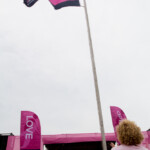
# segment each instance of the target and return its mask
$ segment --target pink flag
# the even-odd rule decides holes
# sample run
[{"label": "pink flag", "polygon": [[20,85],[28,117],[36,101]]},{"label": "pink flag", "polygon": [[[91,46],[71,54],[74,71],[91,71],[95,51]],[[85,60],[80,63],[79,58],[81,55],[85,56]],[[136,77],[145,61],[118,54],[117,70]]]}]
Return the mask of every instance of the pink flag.
[{"label": "pink flag", "polygon": [[63,7],[70,6],[80,6],[79,0],[49,0],[54,7],[55,9],[59,9]]},{"label": "pink flag", "polygon": [[20,150],[40,150],[41,138],[41,131],[40,122],[38,117],[35,113],[28,111],[21,111],[21,122],[20,139]]},{"label": "pink flag", "polygon": [[[119,126],[119,122],[124,119],[127,119],[125,114],[120,108],[115,106],[111,106],[110,109],[111,111],[112,121],[115,133],[116,138],[117,140],[116,127],[118,124]],[[117,139],[118,144],[120,144],[118,140]]]}]

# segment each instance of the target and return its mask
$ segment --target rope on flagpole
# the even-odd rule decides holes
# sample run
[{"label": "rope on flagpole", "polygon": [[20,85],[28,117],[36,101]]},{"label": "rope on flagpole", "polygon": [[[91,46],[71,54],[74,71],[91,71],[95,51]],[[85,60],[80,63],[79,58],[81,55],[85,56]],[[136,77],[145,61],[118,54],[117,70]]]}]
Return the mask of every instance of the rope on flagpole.
[{"label": "rope on flagpole", "polygon": [[94,81],[95,85],[95,89],[96,95],[97,105],[99,120],[100,129],[102,137],[102,140],[103,150],[107,150],[106,143],[104,128],[103,121],[101,106],[100,97],[98,85],[96,70],[94,55],[92,40],[91,35],[90,27],[89,22],[87,9],[86,0],[84,0],[84,6],[85,14],[87,25],[88,32],[89,42],[90,50],[91,58],[93,73]]}]

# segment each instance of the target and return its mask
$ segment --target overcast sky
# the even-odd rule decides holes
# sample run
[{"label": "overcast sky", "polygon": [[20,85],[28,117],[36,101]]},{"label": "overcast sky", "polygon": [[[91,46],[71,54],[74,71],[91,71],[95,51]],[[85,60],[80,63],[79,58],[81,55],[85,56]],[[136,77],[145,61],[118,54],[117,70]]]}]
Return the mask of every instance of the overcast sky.
[{"label": "overcast sky", "polygon": [[[20,120],[21,110],[27,110],[32,111],[39,116],[41,124],[42,134],[80,133],[91,133],[100,132],[93,78],[88,40],[85,16],[83,7],[68,7],[57,10],[54,9],[48,0],[39,0],[33,7],[28,8],[24,5],[22,0],[0,0],[0,121],[0,133],[7,133],[11,132],[16,135],[20,135]],[[128,119],[135,121],[143,131],[150,128],[150,34],[150,0],[87,0],[87,5],[92,36],[97,72],[101,101],[105,132],[113,132],[113,128],[110,111],[110,106],[118,106],[124,111]],[[84,1],[80,1],[82,5]]]}]

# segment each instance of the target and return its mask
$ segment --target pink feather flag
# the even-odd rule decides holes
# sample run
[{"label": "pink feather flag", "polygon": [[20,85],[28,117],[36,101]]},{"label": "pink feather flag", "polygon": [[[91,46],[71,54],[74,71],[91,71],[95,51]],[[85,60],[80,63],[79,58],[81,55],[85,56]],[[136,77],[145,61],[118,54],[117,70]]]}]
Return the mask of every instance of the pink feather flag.
[{"label": "pink feather flag", "polygon": [[113,126],[116,138],[117,143],[120,144],[120,143],[117,138],[116,127],[116,126],[120,124],[118,123],[122,120],[127,119],[126,115],[125,114],[122,109],[121,109],[118,107],[114,106],[110,106],[111,113]]},{"label": "pink feather flag", "polygon": [[40,122],[38,117],[35,113],[28,111],[21,111],[21,122],[20,139],[20,150],[40,150],[41,138],[41,129]]}]

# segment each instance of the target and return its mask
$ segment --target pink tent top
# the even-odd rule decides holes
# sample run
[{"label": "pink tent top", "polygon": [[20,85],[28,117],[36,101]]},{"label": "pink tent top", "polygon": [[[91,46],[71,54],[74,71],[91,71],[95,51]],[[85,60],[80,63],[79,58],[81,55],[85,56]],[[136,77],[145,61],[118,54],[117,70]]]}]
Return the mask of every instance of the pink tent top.
[{"label": "pink tent top", "polygon": [[[79,134],[64,134],[48,135],[42,135],[41,146],[41,150],[43,149],[43,145],[46,144],[51,144],[68,143],[73,143],[84,142],[101,141],[102,139],[101,134],[99,133],[81,133]],[[21,150],[19,149],[20,143],[20,137],[18,136],[9,136],[6,150]],[[106,141],[116,141],[115,134],[113,133],[105,133]],[[144,139],[142,143],[146,148],[148,144],[150,144],[148,141],[149,138],[147,132],[145,131],[143,132],[142,132],[144,136]],[[148,149],[150,150],[150,148]]]},{"label": "pink tent top", "polygon": [[[43,135],[42,138],[43,144],[50,144],[65,143],[75,143],[82,142],[97,141],[101,141],[102,139],[101,134],[99,133],[81,133],[79,134],[66,134],[50,135]],[[106,136],[106,141],[114,141],[116,140],[115,137],[114,133],[107,133],[105,134]]]}]

